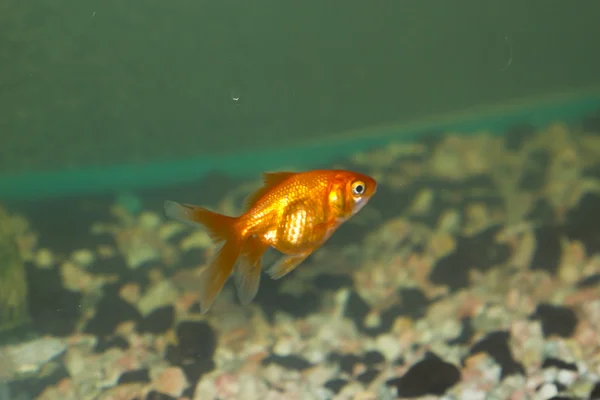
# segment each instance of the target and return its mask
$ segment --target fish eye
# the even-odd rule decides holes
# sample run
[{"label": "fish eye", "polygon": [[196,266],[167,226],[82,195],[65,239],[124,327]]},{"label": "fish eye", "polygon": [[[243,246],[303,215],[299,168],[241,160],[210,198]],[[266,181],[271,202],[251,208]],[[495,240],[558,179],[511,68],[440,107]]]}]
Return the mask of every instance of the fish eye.
[{"label": "fish eye", "polygon": [[364,182],[360,181],[356,181],[352,183],[352,193],[355,195],[362,195],[365,191],[366,186]]}]

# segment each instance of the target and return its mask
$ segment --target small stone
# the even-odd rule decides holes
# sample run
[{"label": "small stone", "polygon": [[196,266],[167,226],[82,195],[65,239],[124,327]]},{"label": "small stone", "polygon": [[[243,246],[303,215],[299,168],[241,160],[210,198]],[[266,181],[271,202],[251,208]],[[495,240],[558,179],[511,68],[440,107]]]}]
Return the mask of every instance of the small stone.
[{"label": "small stone", "polygon": [[539,390],[535,398],[536,399],[538,399],[542,400],[549,399],[558,394],[558,391],[555,385],[551,383],[545,383]]},{"label": "small stone", "polygon": [[536,310],[532,316],[532,319],[537,319],[541,320],[543,333],[545,337],[555,335],[566,338],[572,336],[578,323],[577,317],[571,308],[549,304],[539,304]]},{"label": "small stone", "polygon": [[505,331],[495,331],[489,333],[483,338],[473,345],[470,351],[470,355],[474,355],[482,352],[486,353],[496,361],[502,368],[501,377],[502,378],[515,374],[524,374],[524,369],[523,365],[516,361],[514,359],[508,343],[510,337],[510,333]]},{"label": "small stone", "polygon": [[158,229],[160,225],[161,221],[160,217],[154,212],[145,211],[140,214],[139,219],[139,224],[141,228],[145,230],[152,231]]},{"label": "small stone", "polygon": [[384,334],[377,337],[375,344],[375,348],[389,361],[395,360],[399,357],[402,352],[401,346],[398,340],[391,335]]},{"label": "small stone", "polygon": [[155,309],[146,316],[144,318],[138,325],[138,330],[141,332],[147,332],[155,334],[165,333],[171,328],[175,320],[175,309],[172,304]]},{"label": "small stone", "polygon": [[563,370],[562,370],[558,372],[557,379],[558,382],[568,387],[576,380],[577,376],[577,374],[571,371]]},{"label": "small stone", "polygon": [[188,236],[180,242],[180,247],[182,251],[187,251],[198,248],[203,249],[209,248],[212,244],[212,241],[210,237],[207,232],[198,230],[194,232]]},{"label": "small stone", "polygon": [[347,380],[338,378],[337,379],[333,379],[328,381],[324,384],[324,386],[335,394],[338,394],[344,387],[348,382]]},{"label": "small stone", "polygon": [[268,365],[272,363],[282,367],[289,370],[294,370],[303,371],[313,366],[307,360],[301,356],[296,355],[280,356],[276,355],[272,355],[263,359],[262,362],[263,365]]},{"label": "small stone", "polygon": [[37,371],[45,364],[65,351],[66,347],[66,341],[57,338],[47,337],[30,341],[14,346],[5,347],[6,355],[10,360],[15,370],[20,373],[28,373]]},{"label": "small stone", "polygon": [[49,268],[56,264],[55,258],[53,254],[50,250],[46,248],[42,248],[37,251],[35,257],[35,263],[38,268]]},{"label": "small stone", "polygon": [[180,397],[185,389],[190,386],[184,373],[180,368],[174,367],[169,367],[162,371],[158,377],[156,377],[153,384],[156,391],[176,398]]},{"label": "small stone", "polygon": [[179,294],[177,289],[169,280],[164,280],[153,285],[140,299],[137,305],[140,312],[143,316],[147,316],[155,309],[173,304],[177,301]]},{"label": "small stone", "polygon": [[182,224],[174,221],[170,221],[165,223],[160,227],[159,232],[159,236],[161,240],[166,241],[184,231],[186,227]]},{"label": "small stone", "polygon": [[217,390],[215,382],[216,380],[216,370],[215,373],[208,374],[202,377],[196,386],[194,394],[194,400],[212,400],[217,399]]},{"label": "small stone", "polygon": [[427,394],[440,396],[446,393],[446,391],[458,383],[461,378],[460,370],[452,364],[445,362],[436,355],[432,353],[427,353],[426,357],[412,366],[401,378],[394,379],[387,381],[387,385],[396,387],[397,397],[415,397],[429,395]]},{"label": "small stone", "polygon": [[278,340],[275,344],[273,348],[273,352],[278,355],[281,356],[286,356],[290,355],[293,351],[293,343],[291,339],[289,338],[283,338]]},{"label": "small stone", "polygon": [[87,268],[91,266],[95,260],[95,256],[93,252],[89,250],[85,249],[80,249],[82,250],[77,250],[73,252],[71,257],[73,261],[77,264],[82,267]]}]

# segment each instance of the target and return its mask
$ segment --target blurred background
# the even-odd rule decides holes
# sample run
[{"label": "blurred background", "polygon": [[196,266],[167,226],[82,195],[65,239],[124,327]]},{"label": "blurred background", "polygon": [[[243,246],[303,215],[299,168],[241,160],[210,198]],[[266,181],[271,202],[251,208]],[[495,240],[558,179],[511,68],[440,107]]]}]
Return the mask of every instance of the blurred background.
[{"label": "blurred background", "polygon": [[125,3],[121,1],[44,2],[37,4],[3,0],[0,15],[0,175],[140,163],[281,148],[360,130],[367,136],[373,127],[406,123],[477,107],[505,105],[523,98],[539,97],[575,90],[587,90],[600,83],[600,55],[595,38],[600,36],[600,7],[596,2],[522,1],[485,2],[465,1],[459,6],[445,2],[384,2],[371,6],[359,1],[286,3],[274,1],[249,2],[232,0]]},{"label": "blurred background", "polygon": [[[449,394],[447,398],[470,399],[497,398],[600,398],[600,289],[600,229],[594,216],[600,212],[600,1],[517,0],[490,1],[244,1],[240,0],[40,1],[0,0],[0,399],[291,399],[383,399]],[[227,284],[209,314],[200,315],[198,279],[216,249],[206,232],[165,218],[164,200],[202,205],[228,215],[240,215],[242,199],[261,184],[261,172],[321,168],[357,169],[378,179],[378,194],[297,270],[280,280],[262,279],[256,299],[248,307],[238,303],[232,283]]]}]

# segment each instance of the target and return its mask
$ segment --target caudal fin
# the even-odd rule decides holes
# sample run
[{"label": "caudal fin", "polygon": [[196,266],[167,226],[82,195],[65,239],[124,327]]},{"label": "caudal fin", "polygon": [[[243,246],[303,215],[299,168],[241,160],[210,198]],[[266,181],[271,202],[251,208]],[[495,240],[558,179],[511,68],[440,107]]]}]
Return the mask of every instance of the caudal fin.
[{"label": "caudal fin", "polygon": [[166,215],[182,222],[199,224],[205,227],[215,243],[225,242],[209,265],[201,274],[199,288],[201,313],[206,313],[211,307],[232,272],[241,251],[241,242],[235,229],[234,224],[237,218],[222,215],[200,207],[189,205],[184,205],[171,201],[165,201],[165,207]]}]

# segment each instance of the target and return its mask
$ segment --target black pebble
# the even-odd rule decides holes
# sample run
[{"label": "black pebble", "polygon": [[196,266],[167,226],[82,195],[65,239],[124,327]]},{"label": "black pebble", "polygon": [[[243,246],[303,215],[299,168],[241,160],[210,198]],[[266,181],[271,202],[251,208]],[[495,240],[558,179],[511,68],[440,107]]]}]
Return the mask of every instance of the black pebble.
[{"label": "black pebble", "polygon": [[130,346],[126,339],[120,336],[108,337],[102,336],[98,338],[98,339],[96,344],[94,348],[94,352],[98,353],[102,353],[106,351],[111,348],[116,348],[124,350],[128,349]]},{"label": "black pebble", "polygon": [[292,370],[296,370],[301,371],[312,367],[311,363],[302,357],[295,355],[280,356],[278,355],[271,355],[262,360],[262,365],[267,365],[271,363],[274,363],[284,368]]},{"label": "black pebble", "polygon": [[588,288],[596,286],[600,283],[600,273],[596,273],[583,278],[578,282],[577,281],[576,287],[580,289]]},{"label": "black pebble", "polygon": [[362,332],[370,336],[376,336],[382,333],[388,332],[391,328],[395,320],[400,316],[404,316],[409,317],[415,320],[420,318],[425,314],[429,301],[424,294],[419,288],[404,288],[398,291],[401,298],[401,304],[391,306],[381,312],[380,317],[380,325],[373,327],[364,325],[364,319],[370,310],[370,306],[353,290],[349,297],[345,308],[344,315],[352,320],[357,328]]},{"label": "black pebble", "polygon": [[546,357],[542,365],[542,368],[550,368],[554,367],[558,369],[574,371],[574,372],[578,372],[578,369],[575,363],[572,363],[566,362],[557,358],[550,357]]},{"label": "black pebble", "polygon": [[421,318],[425,315],[427,308],[429,304],[429,301],[421,289],[416,287],[410,288],[403,288],[399,291],[401,299],[403,311],[400,315],[405,315],[415,320]]},{"label": "black pebble", "polygon": [[79,317],[82,294],[71,291],[62,287],[62,278],[61,280],[59,269],[40,269],[28,263],[26,266],[27,271],[28,297],[29,313],[33,321],[33,325],[38,333],[43,335],[64,336],[70,335],[74,330]]},{"label": "black pebble", "polygon": [[354,367],[362,361],[361,357],[354,354],[342,354],[333,352],[329,354],[328,359],[329,362],[338,363],[342,371],[346,373],[351,375],[353,373]]},{"label": "black pebble", "polygon": [[400,355],[393,363],[393,365],[398,366],[402,366],[406,364],[406,360],[405,360],[404,356]]},{"label": "black pebble", "polygon": [[138,325],[138,332],[146,332],[156,334],[163,333],[169,330],[173,325],[175,318],[175,309],[171,304],[154,310],[141,321]]},{"label": "black pebble", "polygon": [[597,382],[594,387],[590,393],[590,397],[589,398],[593,400],[596,399],[600,399],[600,382]]},{"label": "black pebble", "polygon": [[131,282],[139,283],[141,290],[144,290],[148,284],[147,270],[143,267],[135,268],[130,268],[127,264],[125,258],[120,254],[116,253],[109,257],[98,257],[94,263],[90,268],[90,271],[95,274],[114,274],[119,276],[119,280],[122,286],[123,284]]},{"label": "black pebble", "polygon": [[172,397],[165,394],[160,393],[155,391],[150,391],[146,396],[145,400],[177,400],[177,399]]},{"label": "black pebble", "polygon": [[536,131],[535,127],[529,124],[525,123],[521,123],[512,126],[507,129],[504,136],[504,146],[506,150],[512,151],[516,151],[520,150],[525,142],[535,135]]},{"label": "black pebble", "polygon": [[352,320],[356,326],[360,329],[364,326],[364,319],[370,310],[370,305],[364,301],[360,295],[356,291],[352,290],[348,298],[344,312],[344,316]]},{"label": "black pebble", "polygon": [[463,317],[461,320],[461,331],[457,337],[446,342],[450,345],[463,345],[468,344],[475,333],[472,326],[470,317]]},{"label": "black pebble", "polygon": [[340,289],[344,287],[353,287],[353,282],[352,277],[348,275],[339,274],[321,273],[314,278],[313,282],[316,288],[323,290],[336,290]]},{"label": "black pebble", "polygon": [[547,337],[554,335],[566,338],[572,336],[575,331],[578,322],[577,317],[574,311],[567,307],[548,304],[539,304],[531,317],[531,319],[541,320],[542,329],[544,336]]},{"label": "black pebble", "polygon": [[536,246],[530,267],[533,270],[544,270],[553,274],[557,272],[561,258],[561,244],[560,231],[554,227],[548,226],[545,226],[535,229]]},{"label": "black pebble", "polygon": [[177,365],[204,359],[212,359],[217,345],[217,338],[215,333],[208,323],[201,321],[183,321],[178,326],[176,332],[178,341],[177,352],[176,351],[177,358],[171,362]]},{"label": "black pebble", "polygon": [[449,389],[460,381],[461,377],[460,370],[454,365],[446,362],[433,353],[427,353],[424,359],[411,366],[404,376],[387,381],[387,385],[396,387],[398,397],[405,397],[409,398],[430,395],[434,395],[441,396]]},{"label": "black pebble", "polygon": [[207,373],[213,370],[215,366],[213,358],[217,343],[217,337],[214,331],[209,324],[203,321],[184,321],[179,324],[176,331],[178,346],[169,346],[166,353],[166,358],[171,364],[180,366],[193,388],[203,374]]},{"label": "black pebble", "polygon": [[114,201],[113,195],[95,195],[91,196],[72,196],[32,202],[22,203],[16,208],[30,219],[32,228],[38,235],[38,247],[45,247],[58,254],[68,255],[76,250],[94,247],[98,244],[114,244],[114,241],[110,235],[92,235],[90,231],[92,225],[100,221],[109,223],[115,219],[110,213],[110,208]]},{"label": "black pebble", "polygon": [[118,380],[118,384],[137,383],[147,383],[151,382],[148,369],[140,369],[136,370],[128,371],[122,374]]},{"label": "black pebble", "polygon": [[196,268],[204,262],[206,258],[205,254],[205,250],[196,248],[193,248],[186,251],[182,252],[181,257],[177,265],[183,269],[190,268]]},{"label": "black pebble", "polygon": [[509,332],[505,331],[497,331],[486,334],[486,336],[473,345],[470,351],[470,355],[474,355],[483,352],[488,354],[501,367],[501,377],[502,379],[510,375],[519,374],[524,375],[524,367],[514,359],[508,344],[509,336]]},{"label": "black pebble", "polygon": [[511,254],[510,246],[504,244],[496,243],[495,238],[497,234],[502,228],[500,225],[492,226],[481,232],[470,237],[462,236],[458,238],[455,251],[440,259],[435,265],[429,277],[433,284],[447,285],[452,290],[463,288],[469,285],[468,274],[470,267],[484,272],[497,265],[501,265],[508,261]]},{"label": "black pebble", "polygon": [[134,321],[136,324],[140,322],[142,317],[136,307],[119,297],[117,293],[112,293],[107,289],[103,297],[96,306],[96,312],[94,316],[88,323],[83,332],[94,334],[99,337],[112,335],[116,327],[121,323],[127,321]]},{"label": "black pebble", "polygon": [[276,312],[281,311],[285,312],[295,317],[301,318],[318,311],[321,304],[321,296],[319,292],[315,291],[308,291],[299,295],[294,295],[287,293],[281,293],[280,290],[282,280],[266,279],[261,279],[260,288],[254,301],[260,305],[269,321],[273,321]]},{"label": "black pebble", "polygon": [[[566,396],[559,395],[555,396],[554,396],[547,400],[578,400],[570,396]],[[560,389],[561,391],[560,386],[562,385],[556,385],[556,382],[555,385],[559,391]]]},{"label": "black pebble", "polygon": [[357,378],[358,381],[366,385],[370,384],[380,373],[380,371],[376,369],[369,368],[364,372],[358,375]]},{"label": "black pebble", "polygon": [[537,224],[548,225],[556,223],[557,219],[556,212],[552,205],[544,198],[537,198],[534,202],[531,208],[527,213],[524,219],[530,221],[537,223]]},{"label": "black pebble", "polygon": [[519,188],[525,191],[532,192],[536,192],[542,189],[546,182],[547,169],[550,163],[550,155],[544,150],[535,150],[529,153],[525,162],[518,185]]},{"label": "black pebble", "polygon": [[343,388],[347,383],[347,380],[343,379],[334,379],[327,381],[324,385],[324,387],[328,389],[334,393],[334,394],[338,394]]},{"label": "black pebble", "polygon": [[600,215],[600,195],[593,193],[586,193],[580,199],[577,205],[566,213],[565,233],[570,240],[580,240],[586,248],[587,254],[592,254],[600,252],[600,226],[596,218],[592,217]]},{"label": "black pebble", "polygon": [[377,365],[385,362],[385,358],[380,352],[375,350],[370,350],[372,351],[367,351],[363,356],[363,361],[365,365],[372,366]]},{"label": "black pebble", "polygon": [[280,294],[278,304],[280,310],[289,314],[297,318],[301,318],[318,311],[321,303],[321,297],[319,293],[312,291],[298,295],[294,295],[287,293]]},{"label": "black pebble", "polygon": [[583,169],[582,173],[583,177],[594,178],[596,179],[600,179],[600,164],[595,164],[590,166]]}]

